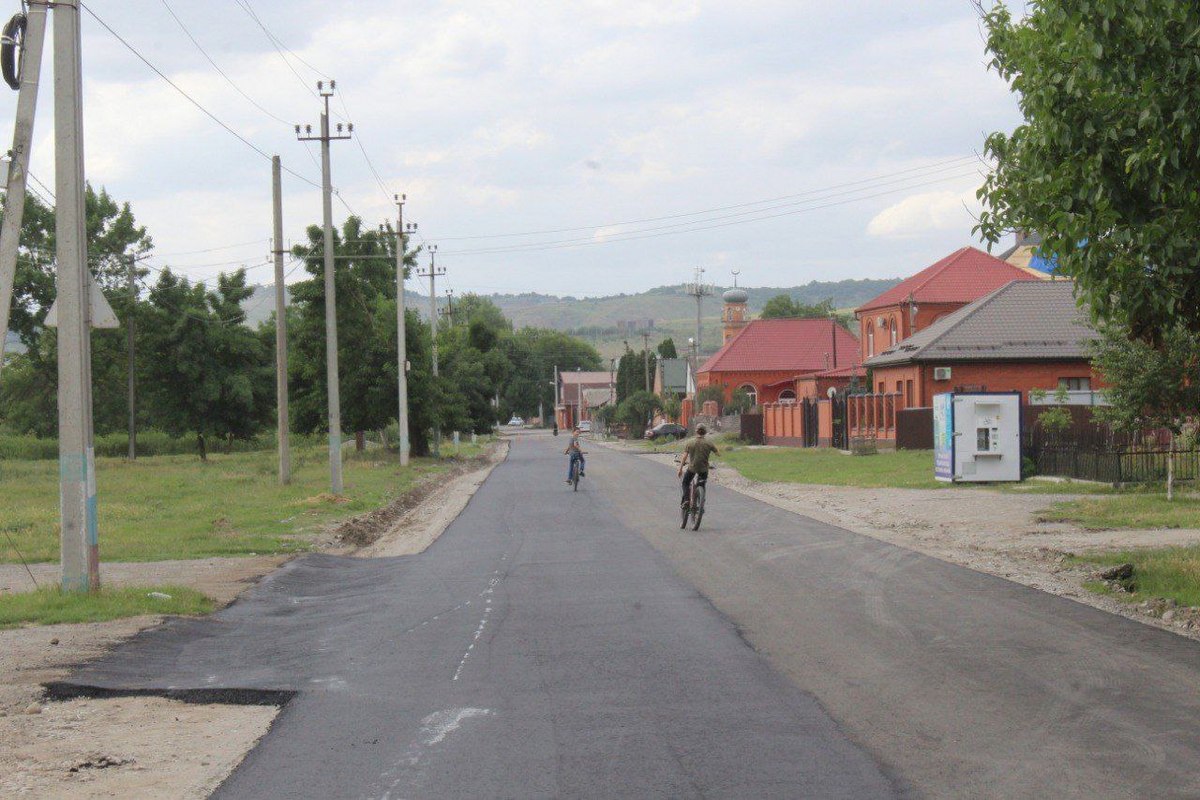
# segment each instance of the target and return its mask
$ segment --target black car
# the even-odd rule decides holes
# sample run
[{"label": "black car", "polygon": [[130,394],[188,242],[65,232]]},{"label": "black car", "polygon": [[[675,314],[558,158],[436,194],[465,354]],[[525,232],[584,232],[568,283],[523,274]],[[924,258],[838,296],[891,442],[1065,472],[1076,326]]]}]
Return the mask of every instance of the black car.
[{"label": "black car", "polygon": [[668,440],[686,437],[688,430],[679,424],[666,422],[649,429],[645,433],[644,439],[653,440],[663,438]]}]

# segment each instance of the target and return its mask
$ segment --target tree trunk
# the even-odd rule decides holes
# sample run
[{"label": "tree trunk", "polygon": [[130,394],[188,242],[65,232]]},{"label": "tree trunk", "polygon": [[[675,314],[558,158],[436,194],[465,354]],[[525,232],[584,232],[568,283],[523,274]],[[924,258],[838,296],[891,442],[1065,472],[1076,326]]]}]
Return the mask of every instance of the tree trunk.
[{"label": "tree trunk", "polygon": [[226,434],[226,441],[225,454],[231,454],[233,449],[233,444],[234,438],[232,432]]},{"label": "tree trunk", "polygon": [[197,433],[197,442],[200,458],[203,462],[207,460],[207,454],[205,438],[202,433]]},{"label": "tree trunk", "polygon": [[356,451],[360,453],[365,450],[365,432],[360,430],[355,432],[355,445]]}]

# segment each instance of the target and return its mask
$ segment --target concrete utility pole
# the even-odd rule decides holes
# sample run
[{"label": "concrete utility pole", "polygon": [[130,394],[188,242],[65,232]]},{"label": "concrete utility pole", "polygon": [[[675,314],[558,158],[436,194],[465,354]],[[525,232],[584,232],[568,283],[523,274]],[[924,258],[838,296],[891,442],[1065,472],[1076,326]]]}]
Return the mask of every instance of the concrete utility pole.
[{"label": "concrete utility pole", "polygon": [[24,205],[47,13],[47,3],[32,0],[28,5],[21,57],[17,66],[20,83],[15,115],[14,135],[6,186],[6,204],[0,234],[0,371],[3,367],[21,227],[23,220]]},{"label": "concrete utility pole", "polygon": [[136,286],[136,258],[131,253],[127,258],[127,285],[129,304],[129,310],[126,324],[128,368],[127,382],[128,430],[128,461],[136,461],[136,388],[135,367],[136,363],[135,334],[137,293]]},{"label": "concrete utility pole", "polygon": [[648,346],[649,338],[649,333],[644,331],[642,334],[644,344],[643,355],[645,378],[645,390],[650,393],[651,390],[649,364],[649,350]]},{"label": "concrete utility pole", "polygon": [[410,455],[407,375],[408,361],[406,357],[405,290],[405,269],[404,262],[407,234],[410,230],[416,230],[416,223],[409,223],[407,230],[403,218],[403,209],[407,195],[394,195],[398,209],[396,257],[396,273],[398,364],[398,423],[400,442],[400,465],[409,465]]},{"label": "concrete utility pole", "polygon": [[273,237],[272,253],[274,261],[276,336],[276,360],[278,477],[281,485],[289,485],[291,475],[287,337],[287,328],[284,275],[284,256],[281,178],[281,158],[277,155],[272,157]]},{"label": "concrete utility pole", "polygon": [[58,345],[61,548],[62,588],[69,591],[100,589],[98,545],[97,507],[92,420],[90,330],[90,282],[85,225],[85,185],[83,147],[80,6],[64,3],[55,6],[54,45],[57,299],[57,339]]},{"label": "concrete utility pole", "polygon": [[703,298],[712,294],[712,288],[703,284],[702,279],[705,270],[698,266],[695,271],[695,281],[688,288],[688,294],[694,297],[696,301],[696,309],[695,362],[692,370],[697,373],[699,366],[698,359],[702,340],[702,304]]},{"label": "concrete utility pole", "polygon": [[[437,245],[433,244],[428,247],[430,255],[430,265],[426,272],[418,273],[419,277],[429,277],[430,295],[431,358],[432,374],[435,381],[438,375],[437,329],[438,325],[438,316],[436,298],[436,276],[447,274],[445,268],[436,266]],[[435,413],[434,420],[433,453],[435,457],[440,457],[440,426]]]},{"label": "concrete utility pole", "polygon": [[324,102],[324,110],[320,118],[320,135],[311,136],[311,126],[305,126],[305,134],[300,136],[300,126],[295,126],[299,141],[321,141],[324,245],[324,271],[327,387],[328,402],[331,492],[337,496],[343,492],[340,406],[335,276],[334,269],[330,141],[352,138],[353,124],[344,134],[342,122],[337,124],[337,135],[331,134],[329,122],[329,104],[337,84],[331,79],[326,87],[324,81],[318,81],[318,91]]}]

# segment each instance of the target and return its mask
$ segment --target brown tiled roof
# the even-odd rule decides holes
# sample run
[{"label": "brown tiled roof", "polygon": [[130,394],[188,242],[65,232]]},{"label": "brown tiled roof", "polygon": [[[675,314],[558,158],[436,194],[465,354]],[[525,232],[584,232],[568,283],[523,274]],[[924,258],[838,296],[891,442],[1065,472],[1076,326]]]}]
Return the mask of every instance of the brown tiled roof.
[{"label": "brown tiled roof", "polygon": [[859,307],[856,313],[899,304],[911,299],[917,303],[969,303],[1013,280],[1034,280],[1040,277],[1027,270],[1022,269],[973,247],[963,247],[910,277]]},{"label": "brown tiled roof", "polygon": [[1088,359],[1087,342],[1098,337],[1075,300],[1073,281],[1018,280],[1008,284],[943,318],[864,363],[865,367],[878,367],[912,362],[1014,360],[1061,360]]}]

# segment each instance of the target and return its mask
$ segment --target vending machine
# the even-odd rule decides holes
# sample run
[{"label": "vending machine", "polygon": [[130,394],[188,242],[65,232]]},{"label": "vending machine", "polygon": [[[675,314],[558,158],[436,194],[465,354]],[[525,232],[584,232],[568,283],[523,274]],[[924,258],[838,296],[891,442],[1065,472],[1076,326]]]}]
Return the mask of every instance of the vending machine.
[{"label": "vending machine", "polygon": [[937,480],[959,482],[997,482],[1021,480],[1021,392],[946,393],[933,397],[934,467]]}]

